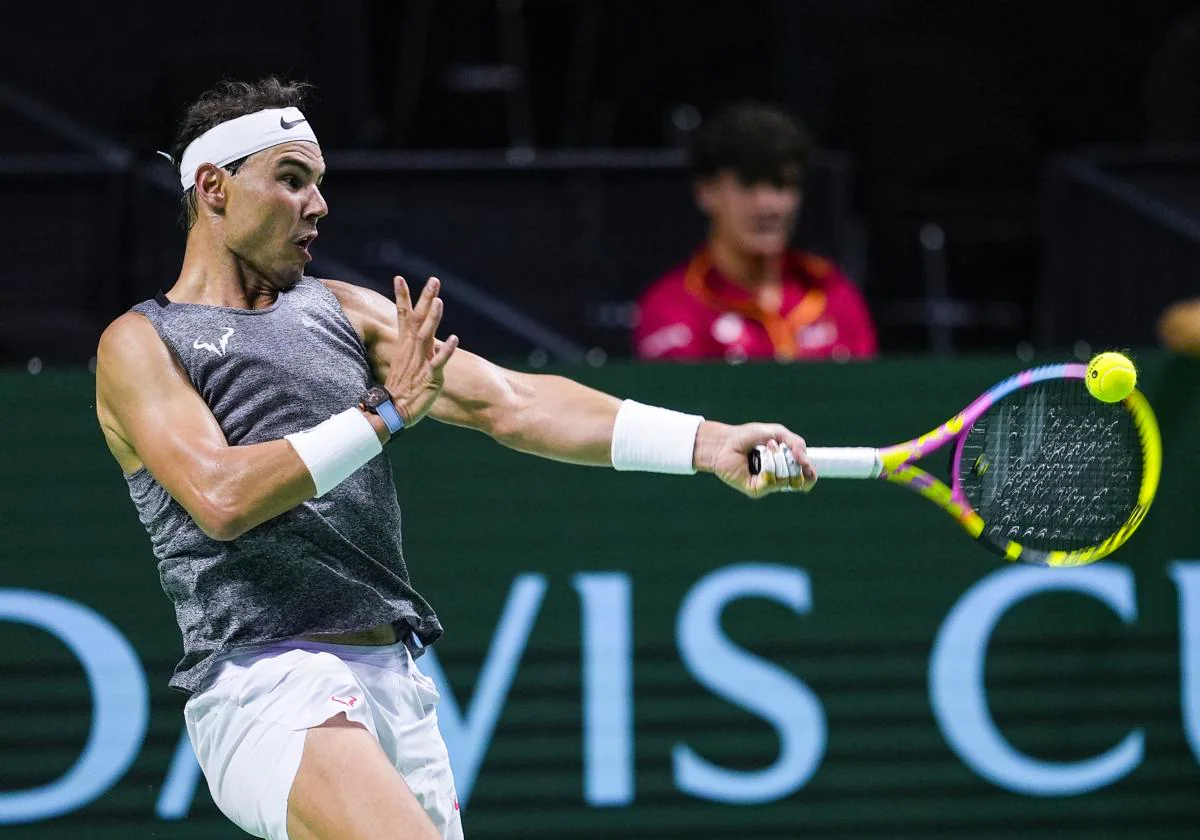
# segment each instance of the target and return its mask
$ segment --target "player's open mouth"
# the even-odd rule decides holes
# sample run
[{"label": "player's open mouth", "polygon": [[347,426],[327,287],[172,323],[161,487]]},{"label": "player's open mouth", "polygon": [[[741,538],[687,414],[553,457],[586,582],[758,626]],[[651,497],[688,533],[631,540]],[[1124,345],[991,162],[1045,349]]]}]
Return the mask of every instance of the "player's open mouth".
[{"label": "player's open mouth", "polygon": [[306,257],[306,260],[311,260],[311,254],[309,250],[312,244],[318,237],[318,233],[314,232],[301,237],[294,243],[302,250]]}]

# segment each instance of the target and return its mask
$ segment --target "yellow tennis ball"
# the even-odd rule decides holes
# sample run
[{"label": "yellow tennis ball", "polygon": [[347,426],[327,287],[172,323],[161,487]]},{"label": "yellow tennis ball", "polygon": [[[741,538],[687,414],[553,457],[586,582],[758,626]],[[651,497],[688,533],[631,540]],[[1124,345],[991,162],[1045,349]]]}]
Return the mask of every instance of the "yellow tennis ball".
[{"label": "yellow tennis ball", "polygon": [[1088,391],[1098,400],[1108,403],[1119,402],[1129,395],[1136,385],[1137,375],[1133,362],[1125,355],[1115,352],[1104,352],[1095,356],[1088,365],[1085,380]]}]

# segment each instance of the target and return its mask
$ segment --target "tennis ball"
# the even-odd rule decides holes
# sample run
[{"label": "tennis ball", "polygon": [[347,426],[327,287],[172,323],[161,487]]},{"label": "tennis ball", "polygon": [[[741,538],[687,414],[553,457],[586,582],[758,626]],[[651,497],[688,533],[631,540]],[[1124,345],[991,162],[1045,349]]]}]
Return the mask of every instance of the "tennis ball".
[{"label": "tennis ball", "polygon": [[1105,352],[1097,355],[1091,360],[1087,368],[1085,380],[1087,388],[1091,395],[1102,402],[1111,403],[1119,402],[1129,395],[1135,387],[1137,378],[1136,370],[1131,360],[1125,355],[1115,352]]}]

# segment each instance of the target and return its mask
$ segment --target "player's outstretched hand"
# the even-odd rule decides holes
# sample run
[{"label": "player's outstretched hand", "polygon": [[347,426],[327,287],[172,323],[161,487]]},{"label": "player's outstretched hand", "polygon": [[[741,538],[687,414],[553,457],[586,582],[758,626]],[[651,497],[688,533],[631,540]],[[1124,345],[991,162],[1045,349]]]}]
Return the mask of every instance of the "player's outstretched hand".
[{"label": "player's outstretched hand", "polygon": [[443,368],[459,344],[454,334],[441,343],[434,340],[443,312],[443,303],[439,296],[440,282],[436,277],[428,280],[415,306],[411,302],[408,286],[403,277],[397,276],[394,280],[398,333],[399,338],[384,387],[388,390],[407,427],[416,424],[431,409],[444,385]]},{"label": "player's outstretched hand", "polygon": [[[817,475],[808,457],[804,440],[783,426],[776,424],[753,423],[735,426],[705,421],[698,430],[694,458],[696,469],[712,472],[726,484],[753,498],[779,491],[809,491],[816,482]],[[749,455],[758,445],[763,445],[774,462],[769,469],[765,467],[756,475],[750,474]]]}]

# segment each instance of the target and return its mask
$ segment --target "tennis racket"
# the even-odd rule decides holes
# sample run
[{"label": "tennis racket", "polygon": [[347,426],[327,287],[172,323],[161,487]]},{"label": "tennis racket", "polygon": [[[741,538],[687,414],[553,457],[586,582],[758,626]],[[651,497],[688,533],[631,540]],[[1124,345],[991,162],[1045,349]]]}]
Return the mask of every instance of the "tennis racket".
[{"label": "tennis racket", "polygon": [[[885,448],[807,448],[808,456],[822,479],[882,479],[908,487],[941,507],[982,545],[1010,560],[1053,566],[1080,566],[1106,557],[1126,542],[1142,521],[1156,493],[1161,471],[1161,440],[1156,418],[1146,398],[1136,389],[1120,403],[1101,403],[1086,390],[1084,364],[1054,364],[1023,371],[995,385],[947,422],[919,438]],[[912,463],[944,447],[950,447],[949,485]],[[773,458],[760,446],[748,456],[752,475],[766,468],[773,474]]]}]

